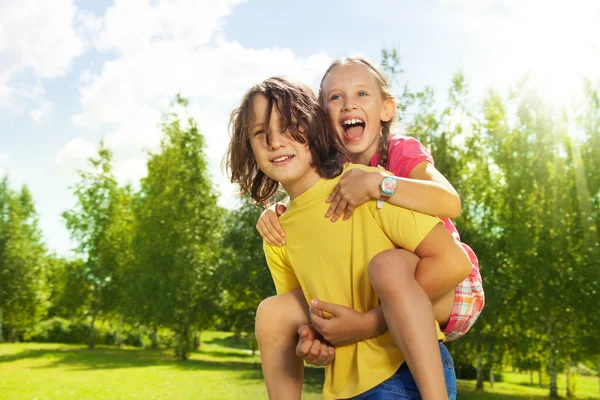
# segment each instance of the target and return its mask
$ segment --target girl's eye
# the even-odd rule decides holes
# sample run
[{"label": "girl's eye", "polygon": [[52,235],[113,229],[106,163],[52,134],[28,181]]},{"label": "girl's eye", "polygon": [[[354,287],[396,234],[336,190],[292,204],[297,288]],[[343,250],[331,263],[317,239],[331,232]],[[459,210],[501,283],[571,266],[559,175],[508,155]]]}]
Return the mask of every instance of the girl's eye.
[{"label": "girl's eye", "polygon": [[258,130],[260,131],[256,131],[253,136],[254,137],[256,137],[262,134],[264,134],[264,131],[262,130]]},{"label": "girl's eye", "polygon": [[341,96],[336,94],[334,96],[333,94],[330,98],[330,101],[337,100],[341,98]]},{"label": "girl's eye", "polygon": [[361,97],[366,97],[368,94],[366,92],[362,91],[358,93],[358,96]]}]

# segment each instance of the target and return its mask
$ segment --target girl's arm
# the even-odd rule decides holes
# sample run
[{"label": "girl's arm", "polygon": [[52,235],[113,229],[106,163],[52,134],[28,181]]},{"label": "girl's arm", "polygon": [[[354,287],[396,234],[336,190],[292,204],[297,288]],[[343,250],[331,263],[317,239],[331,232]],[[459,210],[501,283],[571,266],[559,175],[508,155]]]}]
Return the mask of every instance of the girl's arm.
[{"label": "girl's arm", "polygon": [[[456,191],[446,178],[428,161],[423,161],[412,169],[408,178],[395,177],[399,186],[394,195],[387,201],[391,204],[423,213],[440,217],[455,218],[460,214],[461,206],[460,199]],[[380,198],[379,186],[382,180],[382,175],[377,172],[367,172],[360,169],[354,169],[347,172],[334,189],[328,200],[331,204],[326,216],[335,221],[344,213],[344,219],[348,219],[357,206],[369,200]]]},{"label": "girl's arm", "polygon": [[279,221],[279,217],[286,211],[286,202],[279,202],[264,210],[257,223],[256,228],[259,233],[265,241],[271,245],[277,246],[281,246],[285,244],[285,233]]},{"label": "girl's arm", "polygon": [[[407,178],[395,177],[399,184],[396,193],[387,201],[391,204],[414,210],[426,214],[448,218],[455,218],[459,216],[461,209],[461,203],[459,195],[447,179],[428,161],[424,161],[414,167]],[[379,193],[379,184],[377,184],[377,190]]]}]

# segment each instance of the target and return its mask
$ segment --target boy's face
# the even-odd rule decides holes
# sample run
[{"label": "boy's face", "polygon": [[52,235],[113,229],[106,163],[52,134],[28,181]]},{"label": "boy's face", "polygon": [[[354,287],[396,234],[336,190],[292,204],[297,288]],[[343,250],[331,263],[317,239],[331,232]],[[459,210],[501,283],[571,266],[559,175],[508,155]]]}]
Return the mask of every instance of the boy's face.
[{"label": "boy's face", "polygon": [[[254,156],[260,170],[272,179],[281,183],[292,199],[311,187],[319,177],[315,169],[312,165],[312,157],[307,144],[302,144],[293,139],[288,131],[282,132],[277,110],[274,108],[271,113],[270,121],[266,121],[269,103],[266,97],[261,94],[256,94],[252,101],[253,122],[250,128],[249,139]],[[271,131],[270,142],[268,145],[266,132],[267,128]]]},{"label": "boy's face", "polygon": [[354,159],[362,163],[368,163],[379,147],[381,128],[381,121],[387,121],[391,119],[394,109],[393,101],[383,99],[380,88],[374,78],[365,67],[353,63],[335,67],[324,79],[322,88],[326,101],[326,109],[331,127],[342,140],[348,152],[352,154]]}]

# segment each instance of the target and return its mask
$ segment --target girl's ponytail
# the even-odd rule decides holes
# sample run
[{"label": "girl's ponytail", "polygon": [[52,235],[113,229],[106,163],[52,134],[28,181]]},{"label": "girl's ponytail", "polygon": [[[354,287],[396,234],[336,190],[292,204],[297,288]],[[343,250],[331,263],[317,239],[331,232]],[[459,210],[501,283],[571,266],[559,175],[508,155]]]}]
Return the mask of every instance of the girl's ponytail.
[{"label": "girl's ponytail", "polygon": [[382,122],[381,141],[381,147],[380,151],[381,157],[379,163],[379,165],[386,169],[387,169],[387,165],[389,145],[390,131],[391,121],[386,122]]}]

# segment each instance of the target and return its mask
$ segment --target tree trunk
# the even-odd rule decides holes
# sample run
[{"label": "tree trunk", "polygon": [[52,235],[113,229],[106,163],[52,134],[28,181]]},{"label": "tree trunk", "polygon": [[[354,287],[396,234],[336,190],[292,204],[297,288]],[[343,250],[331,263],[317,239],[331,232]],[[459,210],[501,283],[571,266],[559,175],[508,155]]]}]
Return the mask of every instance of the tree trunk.
[{"label": "tree trunk", "polygon": [[184,361],[188,359],[188,341],[189,325],[186,321],[183,326],[180,335],[180,358],[183,362]]},{"label": "tree trunk", "polygon": [[483,364],[481,346],[478,346],[477,359],[477,377],[476,390],[481,390],[482,392],[484,388],[483,385],[484,378],[483,375]]},{"label": "tree trunk", "polygon": [[495,382],[494,377],[494,373],[493,369],[494,365],[493,360],[494,362],[493,351],[493,344],[489,349],[488,355],[489,373],[489,379],[490,387],[493,387]]},{"label": "tree trunk", "polygon": [[3,334],[2,330],[3,331],[2,321],[3,317],[2,315],[3,311],[2,307],[0,307],[0,343],[3,343],[4,341]]},{"label": "tree trunk", "polygon": [[542,366],[540,362],[540,367],[538,371],[539,381],[539,387],[542,388],[543,388],[542,371]]},{"label": "tree trunk", "polygon": [[9,341],[12,343],[17,343],[18,341],[18,337],[17,332],[15,328],[11,328],[10,330],[9,337]]},{"label": "tree trunk", "polygon": [[121,347],[123,342],[123,333],[122,335],[123,329],[123,316],[119,314],[118,321],[116,336],[116,345],[119,347]]},{"label": "tree trunk", "polygon": [[567,397],[571,397],[572,396],[571,387],[571,381],[570,377],[571,367],[571,360],[570,353],[567,353],[566,358],[566,391]]},{"label": "tree trunk", "polygon": [[196,326],[194,329],[194,333],[193,348],[196,353],[200,348],[201,342],[200,338],[201,336],[201,334]]},{"label": "tree trunk", "polygon": [[599,381],[599,394],[600,392],[600,356],[597,360],[597,373]]},{"label": "tree trunk", "polygon": [[96,312],[94,311],[90,325],[89,329],[88,348],[90,349],[94,349],[95,344],[94,343],[94,326],[96,318]]},{"label": "tree trunk", "polygon": [[88,348],[90,349],[94,349],[95,345],[94,340],[94,325],[99,311],[100,303],[99,294],[100,293],[96,292],[97,297],[94,302],[93,310],[92,319],[90,326],[89,338],[88,343]]},{"label": "tree trunk", "polygon": [[533,378],[533,369],[530,369],[530,384],[532,387],[534,383]]},{"label": "tree trunk", "polygon": [[156,324],[153,324],[152,332],[151,337],[151,343],[152,349],[157,349],[158,345],[158,328]]},{"label": "tree trunk", "polygon": [[548,371],[550,382],[549,384],[550,388],[550,398],[558,398],[557,385],[556,356],[554,339],[552,333],[552,323],[553,322],[549,321],[548,326],[549,353],[549,358]]}]

